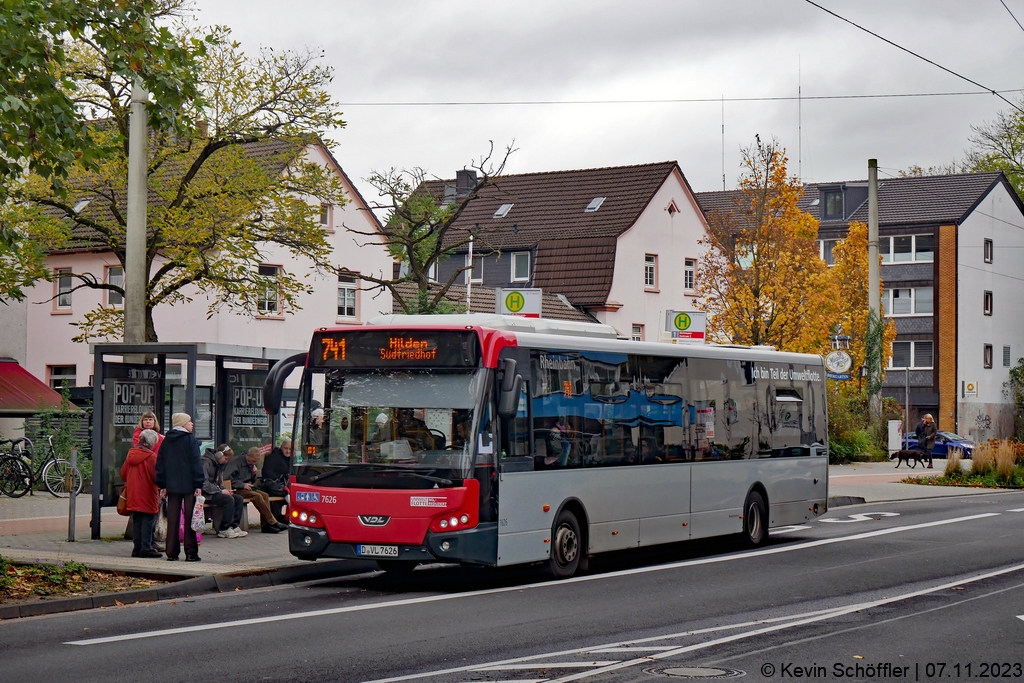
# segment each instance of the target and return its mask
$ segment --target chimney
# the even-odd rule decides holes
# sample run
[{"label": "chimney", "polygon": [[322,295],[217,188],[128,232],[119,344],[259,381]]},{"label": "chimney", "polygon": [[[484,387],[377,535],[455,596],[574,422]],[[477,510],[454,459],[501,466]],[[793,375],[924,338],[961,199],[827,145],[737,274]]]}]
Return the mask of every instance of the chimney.
[{"label": "chimney", "polygon": [[456,172],[456,197],[463,197],[468,195],[477,182],[478,178],[475,170],[463,169]]}]

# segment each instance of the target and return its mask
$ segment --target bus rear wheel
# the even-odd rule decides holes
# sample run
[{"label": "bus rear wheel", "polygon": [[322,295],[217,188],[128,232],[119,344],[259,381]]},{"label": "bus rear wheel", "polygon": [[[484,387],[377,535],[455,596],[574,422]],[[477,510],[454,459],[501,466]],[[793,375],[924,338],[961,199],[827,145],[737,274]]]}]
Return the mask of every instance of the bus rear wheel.
[{"label": "bus rear wheel", "polygon": [[762,495],[756,491],[751,491],[748,495],[744,505],[743,528],[743,539],[746,546],[755,547],[762,545],[768,536],[768,524],[766,507]]},{"label": "bus rear wheel", "polygon": [[559,514],[553,527],[551,549],[547,570],[554,578],[568,578],[574,575],[578,567],[583,550],[581,546],[581,534],[578,520],[572,512],[564,510]]}]

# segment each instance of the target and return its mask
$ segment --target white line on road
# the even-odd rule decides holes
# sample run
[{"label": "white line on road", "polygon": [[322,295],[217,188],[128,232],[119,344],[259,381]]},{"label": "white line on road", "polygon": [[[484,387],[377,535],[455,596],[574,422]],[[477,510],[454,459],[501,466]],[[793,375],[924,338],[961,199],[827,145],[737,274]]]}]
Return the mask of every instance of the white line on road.
[{"label": "white line on road", "polygon": [[770,529],[770,536],[778,535],[803,530],[811,529],[812,527],[808,525],[794,525],[792,526],[783,526]]},{"label": "white line on road", "polygon": [[1006,511],[1008,512],[1013,512],[1015,513],[1024,512],[1024,508],[1018,508],[1016,509],[1012,509]]},{"label": "white line on road", "polygon": [[617,661],[592,661],[590,662],[551,662],[509,665],[501,665],[487,666],[474,668],[474,671],[504,671],[530,669],[541,669],[556,668],[560,669],[569,668],[598,667],[605,667],[619,662]]},{"label": "white line on road", "polygon": [[380,609],[460,599],[528,590],[566,586],[571,584],[609,579],[679,568],[733,561],[800,550],[837,543],[852,541],[998,516],[1001,513],[982,513],[973,515],[904,526],[897,526],[851,535],[805,542],[787,546],[772,547],[720,556],[710,557],[572,578],[560,581],[548,581],[530,584],[397,600],[239,620],[199,624],[183,627],[64,642],[64,644],[83,646],[94,645],[179,634],[192,634],[204,631]]}]

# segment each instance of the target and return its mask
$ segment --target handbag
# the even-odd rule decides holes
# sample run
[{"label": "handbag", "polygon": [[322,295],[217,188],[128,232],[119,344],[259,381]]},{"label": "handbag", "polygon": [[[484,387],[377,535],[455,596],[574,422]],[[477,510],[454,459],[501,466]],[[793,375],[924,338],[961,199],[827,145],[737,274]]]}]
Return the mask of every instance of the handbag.
[{"label": "handbag", "polygon": [[160,507],[154,529],[154,540],[162,542],[166,540],[167,533],[166,500],[160,500]]},{"label": "handbag", "polygon": [[285,488],[286,484],[283,478],[264,478],[259,489],[265,492],[272,497],[283,497],[286,493]]},{"label": "handbag", "polygon": [[195,504],[192,512],[191,523],[191,529],[196,532],[200,532],[204,530],[206,525],[204,510],[205,497],[199,494],[195,499]]},{"label": "handbag", "polygon": [[127,488],[127,483],[121,488],[121,489],[116,506],[117,513],[122,516],[128,516],[131,514],[128,508]]}]

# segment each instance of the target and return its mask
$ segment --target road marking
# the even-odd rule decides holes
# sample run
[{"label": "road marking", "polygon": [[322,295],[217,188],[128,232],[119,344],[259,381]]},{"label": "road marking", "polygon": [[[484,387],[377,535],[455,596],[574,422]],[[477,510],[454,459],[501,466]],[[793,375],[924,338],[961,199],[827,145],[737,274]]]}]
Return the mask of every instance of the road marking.
[{"label": "road marking", "polygon": [[592,661],[590,662],[552,662],[511,665],[498,665],[473,668],[474,671],[502,671],[532,669],[565,668],[603,667],[619,663],[618,661]]},{"label": "road marking", "polygon": [[[842,615],[940,591],[1012,572],[1024,570],[1024,563],[1007,568],[889,598],[810,612],[693,630],[636,640],[527,656],[515,659],[510,659],[370,681],[365,683],[389,683],[446,676],[452,674],[490,670],[490,667],[502,666],[504,670],[544,668],[544,664],[536,660],[562,658],[573,655],[585,655],[608,651],[650,651],[655,653],[615,663],[600,669],[592,669],[556,679],[541,679],[553,683],[565,683],[641,664],[649,664],[685,653],[793,627],[818,622]],[[636,645],[751,627],[756,627],[752,630],[684,647],[649,647]]]},{"label": "road marking", "polygon": [[182,627],[65,642],[66,645],[86,646],[179,634],[192,634],[204,631],[332,615],[452,600],[536,589],[557,587],[576,583],[596,581],[680,568],[733,561],[766,555],[772,555],[839,543],[981,519],[1000,515],[1000,513],[981,513],[973,515],[904,526],[896,526],[845,536],[811,541],[790,545],[741,552],[724,556],[717,556],[617,571],[594,575],[580,576],[558,581],[550,581],[498,588],[404,599],[256,618],[200,624]]},{"label": "road marking", "polygon": [[1006,511],[1008,512],[1013,512],[1015,513],[1024,512],[1024,508],[1018,508],[1016,509],[1012,509]]},{"label": "road marking", "polygon": [[849,515],[848,519],[830,518],[825,518],[818,521],[825,523],[850,523],[876,520],[880,517],[894,517],[899,516],[899,513],[883,512],[874,512],[872,513],[861,513]]},{"label": "road marking", "polygon": [[605,647],[586,651],[591,654],[623,653],[627,652],[650,651],[662,651],[674,649],[674,646],[654,646],[640,647],[625,646],[621,647]]},{"label": "road marking", "polygon": [[810,530],[812,527],[808,525],[793,525],[791,526],[786,526],[769,529],[769,535],[773,536],[803,530]]}]

